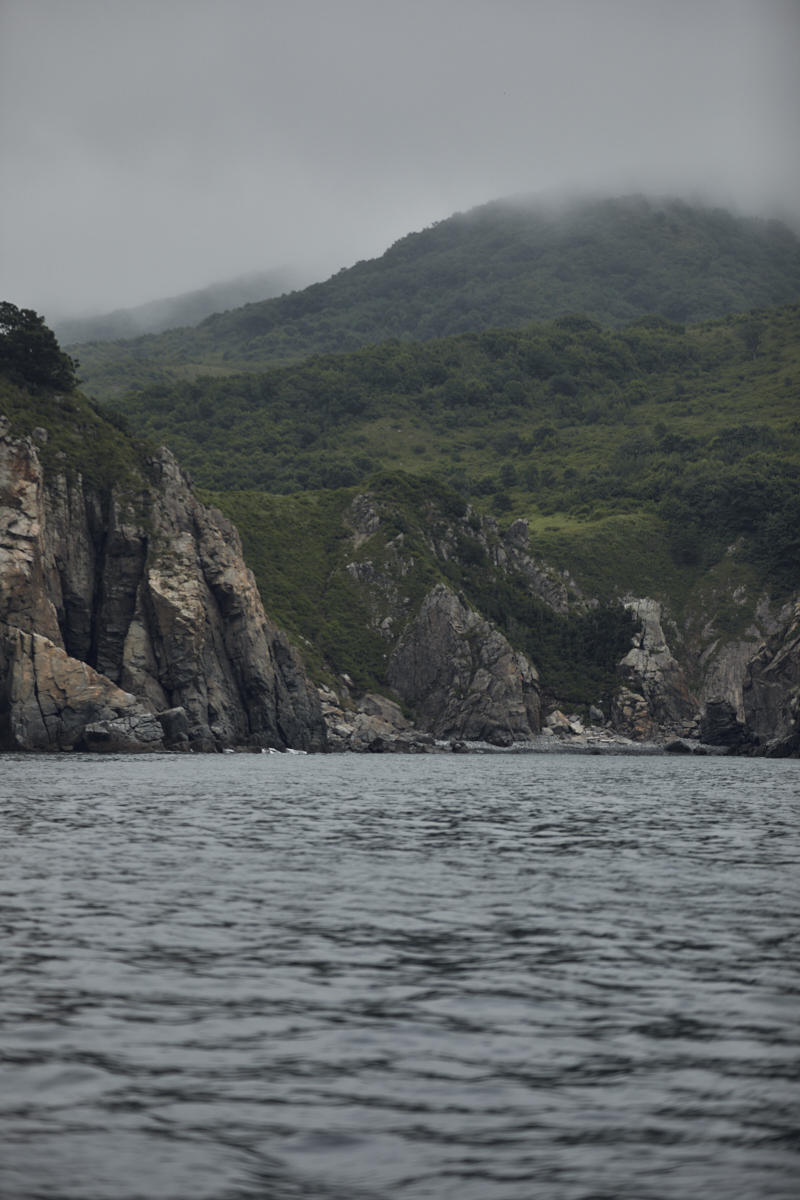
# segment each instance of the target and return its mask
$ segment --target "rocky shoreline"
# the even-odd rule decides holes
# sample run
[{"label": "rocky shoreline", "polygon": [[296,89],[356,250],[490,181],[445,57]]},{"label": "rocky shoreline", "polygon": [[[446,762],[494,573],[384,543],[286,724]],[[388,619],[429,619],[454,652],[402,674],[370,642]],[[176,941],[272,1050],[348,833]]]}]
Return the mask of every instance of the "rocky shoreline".
[{"label": "rocky shoreline", "polygon": [[[398,628],[393,650],[387,646],[386,678],[395,698],[360,692],[346,674],[332,680],[337,691],[311,683],[299,654],[264,611],[253,573],[245,566],[239,534],[221,512],[200,503],[173,456],[163,447],[153,452],[139,481],[101,496],[67,468],[46,480],[37,451],[49,435],[37,427],[31,437],[14,437],[8,420],[0,416],[0,751],[186,752],[517,753],[728,755],[800,758],[800,602],[785,606],[786,619],[743,660],[727,692],[697,699],[665,637],[681,639],[654,598],[630,596],[620,598],[637,616],[638,632],[617,669],[620,685],[605,713],[592,704],[579,714],[562,712],[543,694],[536,666],[459,593],[442,581],[429,588],[418,607],[400,606],[392,619]],[[529,555],[528,524],[516,520],[497,545],[497,529],[486,520],[480,533],[500,567],[510,561],[545,601],[560,611],[567,600]],[[380,505],[366,493],[352,503],[347,534],[354,546],[367,546],[381,523]],[[352,569],[373,578],[373,563],[353,560]]]}]

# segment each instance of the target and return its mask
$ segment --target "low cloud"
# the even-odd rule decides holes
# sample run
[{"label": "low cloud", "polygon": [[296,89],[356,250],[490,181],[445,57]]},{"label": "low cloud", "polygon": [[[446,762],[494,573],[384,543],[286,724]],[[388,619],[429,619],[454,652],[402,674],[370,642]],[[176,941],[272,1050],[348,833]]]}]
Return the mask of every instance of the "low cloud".
[{"label": "low cloud", "polygon": [[407,232],[496,197],[529,192],[670,193],[733,206],[738,211],[798,218],[800,83],[796,60],[800,19],[798,4],[756,0],[676,0],[656,5],[634,0],[497,0],[493,4],[456,0],[376,4],[371,0],[244,0],[105,3],[94,0],[5,0],[0,6],[0,287],[4,298],[55,315],[106,310],[176,293],[249,272],[296,263],[319,277],[381,251]]}]

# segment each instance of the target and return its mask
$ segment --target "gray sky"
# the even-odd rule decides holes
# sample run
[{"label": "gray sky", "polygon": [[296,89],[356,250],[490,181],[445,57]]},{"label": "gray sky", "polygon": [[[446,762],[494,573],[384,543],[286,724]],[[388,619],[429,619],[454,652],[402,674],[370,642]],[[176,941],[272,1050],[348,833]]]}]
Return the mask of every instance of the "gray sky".
[{"label": "gray sky", "polygon": [[248,272],[294,263],[311,264],[320,278],[381,251],[406,233],[493,198],[528,192],[673,193],[729,205],[737,211],[800,219],[800,0],[277,0],[0,0],[0,297],[51,316],[104,311],[190,290]]}]

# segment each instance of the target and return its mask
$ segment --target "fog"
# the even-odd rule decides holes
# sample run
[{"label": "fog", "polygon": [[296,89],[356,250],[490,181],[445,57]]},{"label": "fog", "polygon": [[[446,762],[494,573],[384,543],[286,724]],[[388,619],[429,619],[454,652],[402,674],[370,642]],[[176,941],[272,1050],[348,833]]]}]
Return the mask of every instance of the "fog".
[{"label": "fog", "polygon": [[730,206],[737,212],[800,218],[800,155],[798,151],[800,4],[783,0],[402,0],[224,0],[0,0],[0,297],[55,318],[130,306],[259,270],[289,267],[319,279],[360,259],[375,256],[404,234],[491,199],[518,194],[672,194]]}]

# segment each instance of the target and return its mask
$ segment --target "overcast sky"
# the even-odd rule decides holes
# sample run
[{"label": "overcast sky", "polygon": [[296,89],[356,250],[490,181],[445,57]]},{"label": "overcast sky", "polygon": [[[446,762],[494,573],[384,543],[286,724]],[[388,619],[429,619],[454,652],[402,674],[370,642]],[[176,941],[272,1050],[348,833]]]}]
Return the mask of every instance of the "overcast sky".
[{"label": "overcast sky", "polygon": [[782,214],[800,222],[800,0],[247,0],[0,0],[0,297],[51,316],[108,311],[284,264],[311,264],[319,278],[378,253],[406,233],[493,198],[531,192],[672,193],[727,204],[746,214]]}]

